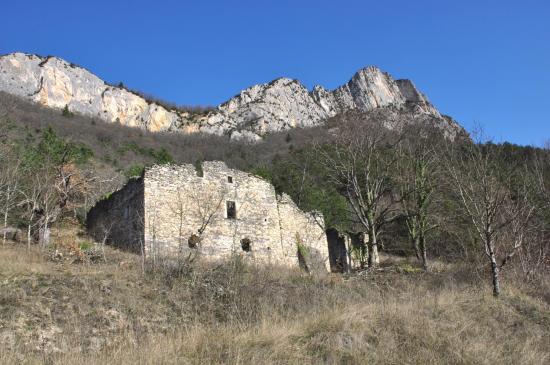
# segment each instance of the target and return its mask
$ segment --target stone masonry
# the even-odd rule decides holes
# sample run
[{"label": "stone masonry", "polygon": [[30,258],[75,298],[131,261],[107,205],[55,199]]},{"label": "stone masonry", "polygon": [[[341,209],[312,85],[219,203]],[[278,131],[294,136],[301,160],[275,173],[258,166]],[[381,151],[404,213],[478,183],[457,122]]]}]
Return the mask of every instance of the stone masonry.
[{"label": "stone masonry", "polygon": [[273,186],[263,179],[248,173],[228,168],[223,162],[205,162],[198,170],[192,165],[161,165],[147,169],[142,177],[132,180],[123,188],[97,204],[88,214],[87,223],[89,234],[97,240],[105,238],[106,227],[110,229],[107,241],[145,254],[149,258],[166,256],[198,254],[206,258],[221,259],[236,254],[241,255],[254,262],[293,266],[298,266],[298,251],[306,254],[307,268],[329,270],[328,245],[321,214],[302,212],[287,195],[277,195]]}]

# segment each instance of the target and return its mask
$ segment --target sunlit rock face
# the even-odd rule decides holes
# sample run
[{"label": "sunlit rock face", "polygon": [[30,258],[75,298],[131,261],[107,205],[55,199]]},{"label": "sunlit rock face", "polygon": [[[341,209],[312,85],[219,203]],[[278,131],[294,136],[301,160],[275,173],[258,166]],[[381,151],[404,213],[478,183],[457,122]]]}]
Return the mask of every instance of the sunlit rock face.
[{"label": "sunlit rock face", "polygon": [[123,88],[110,86],[93,74],[82,68],[55,57],[41,57],[19,53],[15,53],[0,57],[0,90],[22,97],[52,108],[63,109],[66,105],[70,111],[133,127],[138,127],[156,132],[171,130],[177,125],[182,116],[153,103],[149,103],[141,97]]},{"label": "sunlit rock face", "polygon": [[255,85],[244,90],[206,115],[199,116],[177,110],[169,110],[123,88],[109,85],[87,70],[55,57],[42,57],[20,53],[14,53],[0,57],[0,90],[54,108],[61,109],[67,106],[70,111],[102,119],[106,121],[157,132],[167,131],[185,133],[201,132],[229,136],[236,140],[258,141],[264,134],[300,127],[309,127],[321,124],[327,119],[343,112],[354,110],[367,112],[381,108],[401,109],[434,119],[439,127],[451,136],[461,129],[451,118],[443,116],[414,85],[410,80],[395,80],[388,74],[373,66],[360,70],[345,84],[332,91],[316,85],[311,92],[298,81],[287,78],[279,78],[269,83]]}]

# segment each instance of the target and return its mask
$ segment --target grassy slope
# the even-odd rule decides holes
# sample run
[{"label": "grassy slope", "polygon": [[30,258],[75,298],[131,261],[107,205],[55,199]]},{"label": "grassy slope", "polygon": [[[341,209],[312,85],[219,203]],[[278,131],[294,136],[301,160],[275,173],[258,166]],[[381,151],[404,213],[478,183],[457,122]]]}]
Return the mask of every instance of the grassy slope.
[{"label": "grassy slope", "polygon": [[409,264],[386,258],[384,271],[346,279],[339,276],[313,278],[287,269],[250,267],[237,260],[213,266],[169,266],[143,274],[139,256],[107,249],[107,264],[76,264],[63,260],[55,262],[48,259],[39,251],[26,252],[23,247],[10,244],[0,248],[0,364],[49,362],[65,364],[95,363],[144,364],[173,363],[227,363],[231,364],[322,363],[477,363],[542,364],[550,361],[550,305],[509,283],[502,298],[495,299],[477,277],[458,267],[440,264],[434,273],[426,274],[411,270]]},{"label": "grassy slope", "polygon": [[266,137],[262,143],[254,144],[231,142],[228,137],[199,134],[185,135],[174,133],[152,133],[136,128],[127,127],[114,123],[107,123],[95,118],[78,115],[65,118],[60,110],[45,108],[2,92],[0,92],[0,141],[17,141],[28,143],[38,140],[42,131],[50,126],[62,137],[77,143],[82,143],[91,149],[94,154],[93,162],[96,169],[106,169],[111,172],[123,173],[133,164],[153,164],[155,160],[150,151],[160,151],[163,147],[171,155],[176,163],[193,163],[204,160],[223,160],[230,166],[244,170],[272,160],[273,156],[287,153],[291,149],[311,141],[314,136],[325,135],[326,131],[321,128],[295,129],[287,132],[275,133]]}]

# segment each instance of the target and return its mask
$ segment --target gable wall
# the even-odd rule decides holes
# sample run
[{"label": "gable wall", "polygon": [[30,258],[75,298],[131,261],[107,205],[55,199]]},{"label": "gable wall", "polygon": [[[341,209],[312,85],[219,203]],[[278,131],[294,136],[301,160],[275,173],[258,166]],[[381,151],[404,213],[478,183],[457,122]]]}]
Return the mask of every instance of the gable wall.
[{"label": "gable wall", "polygon": [[[278,198],[272,185],[263,179],[241,171],[230,169],[222,162],[205,162],[202,167],[203,177],[198,176],[193,165],[171,165],[156,166],[146,171],[144,178],[145,232],[146,254],[150,256],[161,255],[188,254],[193,251],[188,245],[188,239],[192,234],[196,234],[206,220],[210,219],[202,234],[201,254],[213,258],[226,257],[233,253],[241,254],[255,261],[282,264],[292,266],[297,266],[296,233],[303,240],[305,244],[311,246],[328,260],[328,248],[323,229],[311,215],[301,212],[288,196]],[[236,202],[237,219],[228,219],[226,213],[226,201]],[[245,238],[250,239],[252,248],[248,254],[242,251],[241,240]],[[233,182],[228,182],[229,175]]]}]

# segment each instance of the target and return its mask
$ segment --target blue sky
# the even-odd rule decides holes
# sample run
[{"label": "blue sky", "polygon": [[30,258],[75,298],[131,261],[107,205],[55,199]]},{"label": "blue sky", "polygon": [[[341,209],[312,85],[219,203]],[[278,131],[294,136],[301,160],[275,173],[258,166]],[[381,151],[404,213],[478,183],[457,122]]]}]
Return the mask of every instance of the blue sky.
[{"label": "blue sky", "polygon": [[468,129],[479,123],[496,140],[507,140],[515,143],[540,145],[550,137],[550,1],[483,1],[430,1],[426,0],[406,1],[242,0],[236,1],[118,1],[35,0],[29,1],[7,1],[2,4],[2,31],[0,35],[0,54],[17,51],[58,56],[85,67],[111,83],[122,81],[128,86],[180,104],[219,104],[248,86],[283,76],[300,79],[308,88],[318,83],[331,89],[345,82],[362,66],[376,65],[397,78],[410,78],[443,113],[451,115]]}]

